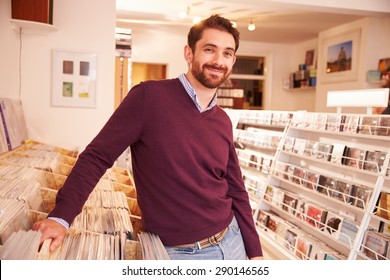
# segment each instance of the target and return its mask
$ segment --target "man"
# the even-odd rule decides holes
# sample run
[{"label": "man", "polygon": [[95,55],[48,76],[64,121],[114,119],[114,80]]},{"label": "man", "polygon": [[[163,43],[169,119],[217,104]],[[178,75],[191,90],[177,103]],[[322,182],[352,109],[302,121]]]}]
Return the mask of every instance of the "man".
[{"label": "man", "polygon": [[188,35],[188,44],[184,49],[184,57],[188,64],[188,72],[175,79],[144,82],[132,88],[130,92],[99,133],[79,156],[79,158],[57,196],[55,207],[46,220],[36,223],[33,228],[42,231],[42,240],[49,238],[53,239],[50,249],[53,250],[61,244],[68,226],[81,211],[84,203],[100,178],[126,148],[130,145],[134,177],[144,230],[158,235],[164,244],[171,259],[262,259],[262,251],[258,235],[255,228],[249,203],[248,195],[245,189],[234,147],[231,122],[226,113],[216,105],[216,88],[228,78],[236,59],[235,54],[239,45],[239,33],[227,19],[214,15],[192,27]]}]

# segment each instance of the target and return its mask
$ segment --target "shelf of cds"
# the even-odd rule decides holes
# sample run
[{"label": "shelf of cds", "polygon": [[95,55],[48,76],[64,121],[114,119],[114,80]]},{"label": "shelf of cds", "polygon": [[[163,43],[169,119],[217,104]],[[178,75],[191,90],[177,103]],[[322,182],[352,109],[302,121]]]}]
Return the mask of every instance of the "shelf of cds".
[{"label": "shelf of cds", "polygon": [[[29,245],[14,247],[14,244],[21,244],[22,240],[28,240],[36,238],[31,229],[33,223],[46,218],[48,213],[54,208],[56,195],[67,178],[67,174],[58,172],[57,166],[65,155],[49,151],[35,149],[29,144],[22,145],[13,151],[0,155],[0,207],[1,211],[0,236],[0,244],[4,246],[0,250],[1,259],[24,259],[27,255],[34,259],[142,259],[140,244],[136,241],[140,228],[140,212],[137,204],[135,187],[127,170],[117,167],[113,167],[107,170],[96,186],[86,202],[81,213],[73,221],[62,245],[56,252],[50,253],[44,245],[39,252],[33,242]],[[70,170],[74,165],[69,165]],[[68,163],[72,162],[67,158]],[[41,163],[44,158],[44,164]]]},{"label": "shelf of cds", "polygon": [[[278,146],[282,137],[287,124],[292,114],[288,112],[240,110],[227,111],[234,124],[234,141],[238,158],[241,168],[245,185],[249,195],[253,211],[255,211],[259,202],[261,192],[265,187],[275,155]],[[236,115],[233,122],[233,112],[239,112],[239,115]]]},{"label": "shelf of cds", "polygon": [[152,255],[145,255],[143,247],[152,244],[160,244],[154,238],[143,235],[144,242],[140,243],[140,236],[142,232],[141,213],[137,202],[135,185],[128,169],[114,166],[107,170],[96,186],[86,202],[81,213],[73,221],[62,245],[54,252],[48,252],[50,240],[39,246],[40,232],[31,231],[32,224],[45,218],[54,207],[56,195],[58,191],[63,185],[77,159],[79,151],[75,150],[69,150],[56,146],[28,139],[26,126],[21,101],[1,98],[0,104],[0,259],[91,259],[98,260],[119,259],[166,258],[161,255],[161,248]]},{"label": "shelf of cds", "polygon": [[[250,198],[256,205],[254,217],[263,246],[268,247],[279,259],[320,259],[324,260],[341,259],[390,259],[390,179],[389,175],[390,145],[390,116],[299,112],[280,114],[283,112],[261,111],[242,111],[236,119],[234,132],[237,151]],[[269,137],[269,133],[275,129],[271,124],[277,124],[279,119],[283,119],[276,138]],[[265,147],[274,149],[269,155],[263,151]],[[263,128],[266,123],[268,130],[256,131]],[[261,149],[261,156],[256,154]],[[260,126],[257,122],[263,122]]]}]

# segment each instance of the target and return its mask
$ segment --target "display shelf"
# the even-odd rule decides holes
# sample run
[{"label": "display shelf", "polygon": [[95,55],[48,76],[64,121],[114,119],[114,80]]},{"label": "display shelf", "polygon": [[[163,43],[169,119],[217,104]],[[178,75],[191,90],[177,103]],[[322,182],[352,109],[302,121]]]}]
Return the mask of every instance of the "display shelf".
[{"label": "display shelf", "polygon": [[229,77],[230,79],[234,79],[251,80],[264,80],[267,78],[263,75],[249,74],[230,74]]},{"label": "display shelf", "polygon": [[[282,174],[286,179],[279,178],[281,170],[274,169],[268,183],[284,192],[291,192],[300,197],[303,193],[306,199],[316,202],[318,207],[325,210],[328,217],[340,217],[340,228],[342,223],[347,220],[355,225],[357,230],[353,234],[349,233],[351,241],[347,248],[341,247],[339,241],[320,235],[315,228],[308,227],[305,223],[298,222],[290,217],[285,217],[301,227],[305,233],[316,237],[349,259],[356,259],[360,253],[364,234],[368,228],[378,228],[377,223],[372,217],[373,209],[377,201],[379,193],[382,188],[386,170],[389,163],[390,151],[388,147],[389,140],[388,136],[380,135],[371,135],[363,134],[368,131],[363,125],[365,119],[373,118],[365,115],[344,115],[345,119],[353,119],[357,121],[356,125],[349,126],[345,120],[342,124],[345,131],[326,131],[328,119],[332,119],[335,115],[327,114],[305,113],[305,117],[293,119],[287,130],[283,144],[289,144],[276,153],[276,165],[285,165],[286,174]],[[315,182],[314,189],[306,190],[295,182],[304,179],[309,171],[319,177]],[[349,196],[344,195],[344,201],[339,201],[340,193],[339,184],[345,186],[350,186]],[[335,154],[332,149],[338,145],[344,147],[340,160],[333,158]],[[377,133],[384,128],[377,124],[371,126],[373,132]],[[381,157],[381,161],[373,162],[367,155],[377,155]],[[363,191],[367,194],[365,198],[358,197],[357,193],[353,195],[352,189],[359,192]],[[321,146],[326,145],[331,148],[322,154],[318,152]],[[318,147],[305,154],[305,149],[310,142],[309,148]],[[285,141],[289,137],[295,141],[293,146]],[[386,124],[390,118],[382,117]],[[352,151],[358,151],[356,158]],[[273,209],[280,214],[280,208]],[[321,182],[321,176],[327,180]],[[323,227],[327,226],[325,219]],[[356,165],[351,164],[356,161]]]},{"label": "display shelf", "polygon": [[59,30],[54,26],[50,24],[40,23],[42,22],[28,21],[24,20],[10,19],[11,22],[15,29],[22,29],[23,32],[30,34],[46,35],[47,34]]},{"label": "display shelf", "polygon": [[[274,157],[286,126],[291,116],[290,112],[239,110],[238,114],[232,114],[230,110],[230,115],[235,116],[232,120],[234,124],[234,141],[236,148],[237,154],[242,170],[244,181],[248,192],[257,196],[260,198],[267,180]],[[237,112],[238,110],[232,110]]]},{"label": "display shelf", "polygon": [[[390,220],[376,215],[378,198],[383,193],[390,193],[390,141],[390,116],[378,116],[354,114],[297,112],[289,114],[289,120],[276,129],[278,117],[275,111],[250,111],[240,113],[234,132],[236,145],[244,176],[251,174],[251,192],[259,196],[257,208],[254,212],[254,216],[260,237],[267,249],[274,252],[277,257],[283,259],[388,259],[388,256],[371,253],[366,236],[368,232],[379,232],[378,235],[383,235],[384,224],[389,225]],[[281,236],[287,238],[285,225],[292,229],[296,247],[295,251],[281,244]],[[265,153],[265,147],[269,148],[268,155],[272,162],[267,168],[267,173],[262,172],[263,166],[256,164],[258,157],[256,153]],[[306,249],[321,250],[328,253],[317,255],[306,255],[299,251],[304,244]],[[277,133],[279,141],[271,150],[272,138],[264,138],[267,133]],[[276,228],[274,224],[283,224],[285,231]],[[387,232],[386,243],[390,243],[390,236]],[[264,220],[272,221],[269,226]],[[253,185],[257,186],[254,193]]]},{"label": "display shelf", "polygon": [[310,87],[306,87],[292,88],[284,88],[284,90],[293,92],[304,91],[311,91],[316,89],[316,87],[314,86],[308,86]]}]

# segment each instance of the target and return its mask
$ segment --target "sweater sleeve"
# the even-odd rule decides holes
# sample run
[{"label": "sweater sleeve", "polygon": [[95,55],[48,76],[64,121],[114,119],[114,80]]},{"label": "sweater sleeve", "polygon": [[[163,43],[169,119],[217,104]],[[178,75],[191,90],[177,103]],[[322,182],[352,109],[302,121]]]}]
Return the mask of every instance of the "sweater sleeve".
[{"label": "sweater sleeve", "polygon": [[263,255],[259,236],[256,230],[249,201],[249,197],[244,184],[239,164],[234,145],[231,145],[228,165],[226,177],[229,186],[228,195],[233,199],[233,210],[241,231],[245,246],[246,251],[249,258]]},{"label": "sweater sleeve", "polygon": [[54,217],[61,218],[71,224],[76,216],[82,211],[83,206],[96,185],[107,169],[111,167],[115,161],[123,152],[126,148],[137,141],[142,133],[143,123],[143,111],[145,95],[143,91],[143,86],[138,85],[132,88],[126,97],[101,130],[80,155],[61,189],[57,193],[55,208],[49,213],[48,217]]}]

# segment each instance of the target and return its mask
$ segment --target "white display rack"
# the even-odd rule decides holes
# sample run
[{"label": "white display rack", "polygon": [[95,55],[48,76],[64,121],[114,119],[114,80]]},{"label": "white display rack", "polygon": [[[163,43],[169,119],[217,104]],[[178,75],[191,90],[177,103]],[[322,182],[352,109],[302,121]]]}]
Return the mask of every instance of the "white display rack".
[{"label": "white display rack", "polygon": [[372,107],[387,107],[389,98],[389,88],[376,88],[374,89],[348,90],[336,91],[329,91],[327,95],[327,107],[337,107],[337,113],[341,113],[342,107],[367,107],[367,114],[371,114],[372,110]]},{"label": "white display rack", "polygon": [[[229,114],[234,116],[234,134],[236,147],[246,185],[251,199],[257,202],[257,207],[254,212],[254,217],[263,246],[281,259],[315,259],[319,258],[332,259],[389,259],[389,255],[385,256],[372,251],[366,240],[367,232],[379,232],[390,244],[390,232],[383,233],[383,228],[390,229],[390,220],[375,214],[378,210],[377,201],[381,194],[390,193],[390,116],[384,115],[296,112],[241,110],[234,110]],[[323,219],[319,218],[315,211],[323,214]],[[318,254],[310,254],[311,249]],[[303,213],[298,212],[300,208],[304,209]],[[286,246],[287,240],[291,246]]]}]

